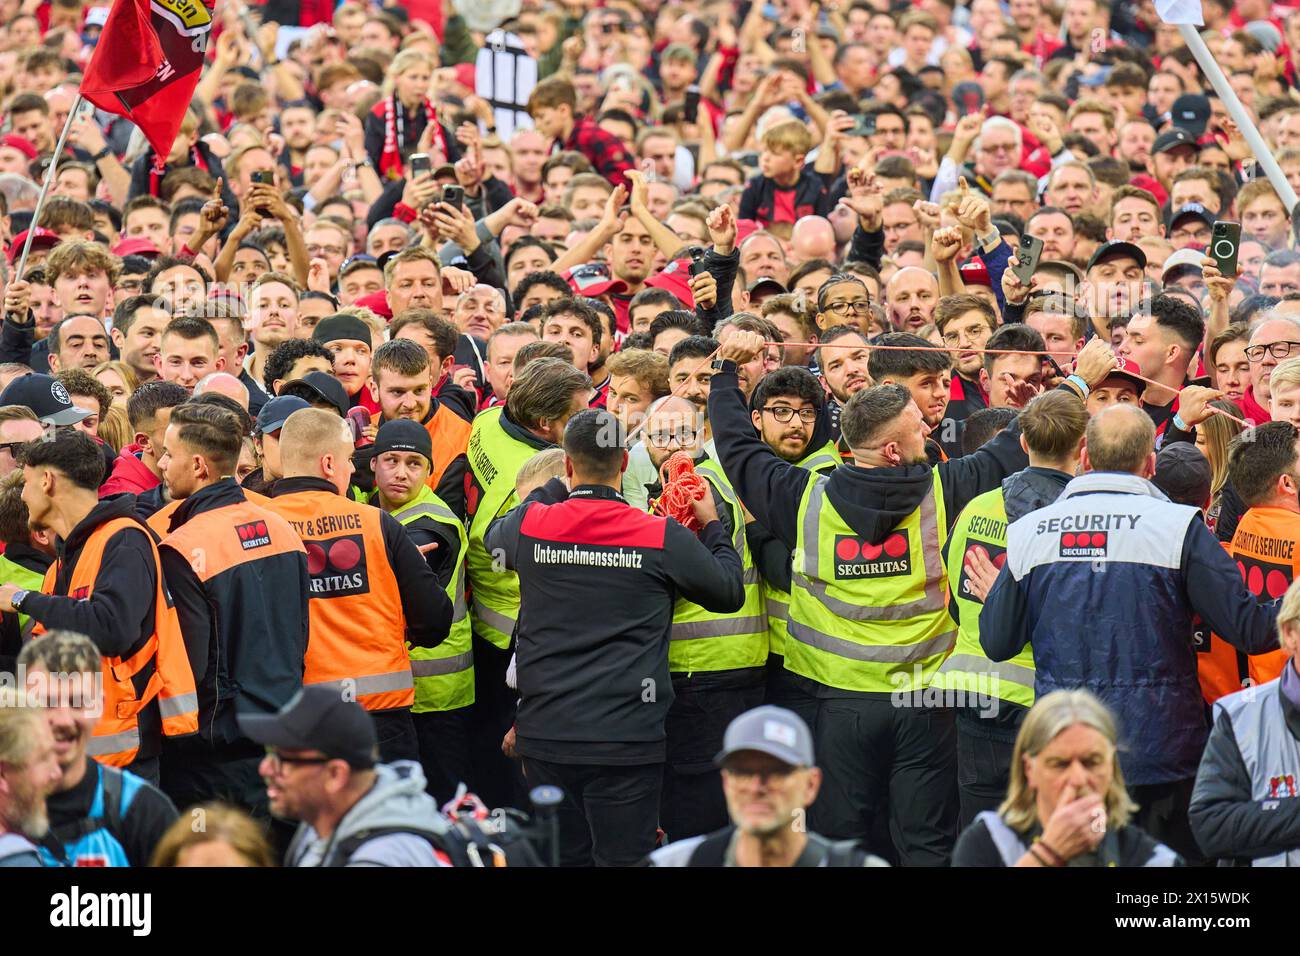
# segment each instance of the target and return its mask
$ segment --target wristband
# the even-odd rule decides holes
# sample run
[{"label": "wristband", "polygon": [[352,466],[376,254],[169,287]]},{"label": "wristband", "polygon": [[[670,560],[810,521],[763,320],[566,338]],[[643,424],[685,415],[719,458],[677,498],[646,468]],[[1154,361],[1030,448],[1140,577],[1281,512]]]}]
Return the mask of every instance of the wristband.
[{"label": "wristband", "polygon": [[394,205],[393,215],[394,217],[408,224],[417,220],[419,216],[417,211],[403,202],[399,202]]},{"label": "wristband", "polygon": [[93,155],[92,160],[97,163],[113,154],[112,148],[106,145],[102,150]]},{"label": "wristband", "polygon": [[1035,845],[1041,847],[1057,862],[1053,865],[1062,866],[1067,862],[1063,856],[1040,838],[1037,840]]},{"label": "wristband", "polygon": [[1055,864],[1041,855],[1037,852],[1038,844],[1032,844],[1028,851],[1041,866],[1049,868],[1054,868]]},{"label": "wristband", "polygon": [[1191,431],[1192,427],[1187,424],[1181,417],[1179,413],[1175,412],[1172,418],[1173,425],[1179,430],[1185,432]]},{"label": "wristband", "polygon": [[1068,376],[1065,381],[1072,383],[1081,389],[1084,398],[1086,399],[1091,390],[1086,382],[1076,373]]}]

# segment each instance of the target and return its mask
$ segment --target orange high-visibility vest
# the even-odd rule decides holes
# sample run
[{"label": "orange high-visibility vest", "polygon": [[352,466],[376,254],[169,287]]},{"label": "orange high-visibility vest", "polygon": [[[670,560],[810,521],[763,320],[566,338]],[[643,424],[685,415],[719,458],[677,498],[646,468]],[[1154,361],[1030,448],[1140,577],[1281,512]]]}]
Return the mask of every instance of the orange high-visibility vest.
[{"label": "orange high-visibility vest", "polygon": [[[134,761],[140,748],[138,714],[157,697],[164,735],[175,737],[193,734],[198,731],[197,692],[177,613],[165,588],[156,542],[147,533],[156,575],[154,632],[139,650],[128,658],[105,657],[101,660],[104,694],[102,715],[94,730],[88,753],[103,764],[123,768]],[[118,532],[129,529],[144,530],[138,522],[122,516],[103,523],[90,534],[71,573],[66,596],[82,600],[91,599],[107,542]],[[52,595],[63,562],[57,560],[47,571],[41,592]],[[156,666],[143,692],[137,695],[133,680],[152,660]],[[45,629],[38,624],[36,630],[42,634]]]},{"label": "orange high-visibility vest", "polygon": [[432,447],[432,467],[427,483],[429,488],[436,490],[441,479],[447,468],[455,458],[466,453],[472,425],[440,403],[437,412],[423,425],[431,437]]},{"label": "orange high-visibility vest", "polygon": [[[1250,508],[1242,518],[1230,544],[1225,543],[1225,548],[1237,564],[1247,589],[1261,601],[1270,601],[1281,596],[1300,571],[1300,515],[1277,507]],[[1249,685],[1259,685],[1278,678],[1287,656],[1280,650],[1257,655],[1245,655],[1216,635],[1208,634],[1208,645],[1198,636],[1198,675],[1204,699],[1210,704]]]},{"label": "orange high-visibility vest", "polygon": [[[168,503],[152,515],[146,519],[146,523],[160,539],[166,538],[170,532],[170,524],[172,515],[183,504],[186,499],[176,499]],[[261,507],[265,507],[270,498],[247,489],[243,489],[246,501]]]},{"label": "orange high-visibility vest", "polygon": [[414,703],[414,684],[406,642],[406,625],[399,588],[384,545],[380,509],[325,491],[303,491],[270,499],[263,506],[287,519],[306,546],[311,587],[308,648],[305,661],[304,684],[334,683],[370,711],[409,707]]}]

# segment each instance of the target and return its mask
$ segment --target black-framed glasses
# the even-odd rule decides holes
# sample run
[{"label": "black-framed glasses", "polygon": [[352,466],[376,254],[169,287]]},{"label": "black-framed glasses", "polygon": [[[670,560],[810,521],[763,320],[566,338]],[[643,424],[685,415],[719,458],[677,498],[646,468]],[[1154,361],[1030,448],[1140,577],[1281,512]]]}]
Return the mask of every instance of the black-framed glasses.
[{"label": "black-framed glasses", "polygon": [[1264,345],[1264,344],[1247,347],[1244,352],[1249,362],[1254,363],[1261,363],[1266,352],[1274,358],[1280,360],[1289,357],[1295,349],[1300,349],[1300,342],[1294,341],[1282,341]]},{"label": "black-framed glasses", "polygon": [[648,442],[656,448],[666,448],[675,441],[683,447],[693,444],[696,438],[696,432],[688,428],[676,431],[666,432],[649,432],[646,436]]},{"label": "black-framed glasses", "polygon": [[0,443],[0,450],[9,452],[11,455],[16,457],[16,450],[29,442],[17,441],[13,442]]},{"label": "black-framed glasses", "polygon": [[857,300],[829,303],[825,305],[825,310],[842,316],[852,312],[858,315],[867,315],[871,310],[871,303],[867,298]]},{"label": "black-framed glasses", "polygon": [[789,406],[763,406],[762,411],[769,413],[779,423],[789,423],[797,413],[801,422],[808,424],[816,423],[820,412],[814,408],[806,407],[797,410]]},{"label": "black-framed glasses", "polygon": [[299,765],[322,765],[330,762],[336,758],[326,756],[318,757],[296,757],[286,756],[271,747],[266,747],[266,756],[270,759],[273,770],[277,772],[286,766]]}]

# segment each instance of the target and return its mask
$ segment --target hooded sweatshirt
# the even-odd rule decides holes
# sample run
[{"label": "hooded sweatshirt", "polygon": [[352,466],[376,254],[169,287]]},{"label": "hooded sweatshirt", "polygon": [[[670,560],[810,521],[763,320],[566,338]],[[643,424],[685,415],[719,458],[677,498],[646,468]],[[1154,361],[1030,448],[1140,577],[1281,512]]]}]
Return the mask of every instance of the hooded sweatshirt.
[{"label": "hooded sweatshirt", "polygon": [[[448,866],[437,857],[430,842],[416,833],[442,834],[449,826],[439,813],[435,800],[425,792],[426,781],[419,764],[413,761],[397,761],[390,764],[375,765],[376,779],[370,790],[345,814],[329,837],[323,838],[308,824],[301,824],[286,854],[285,865],[289,867],[347,866],[403,867]],[[345,858],[339,856],[343,845],[361,833],[387,831],[363,842]]]},{"label": "hooded sweatshirt", "polygon": [[98,490],[101,497],[124,492],[139,495],[160,485],[160,478],[156,475],[143,463],[139,453],[123,450],[114,461],[110,476]]}]

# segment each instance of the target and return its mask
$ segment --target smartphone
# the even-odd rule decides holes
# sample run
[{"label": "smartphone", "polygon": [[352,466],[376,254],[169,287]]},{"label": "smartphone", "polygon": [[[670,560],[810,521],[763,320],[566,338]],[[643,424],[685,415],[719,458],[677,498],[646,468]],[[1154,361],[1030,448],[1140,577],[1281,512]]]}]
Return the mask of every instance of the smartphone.
[{"label": "smartphone", "polygon": [[700,91],[697,85],[691,84],[687,89],[685,96],[684,110],[683,117],[686,122],[697,122],[700,103]]},{"label": "smartphone", "polygon": [[1216,260],[1219,271],[1224,277],[1234,277],[1237,273],[1237,263],[1241,232],[1241,223],[1226,221],[1216,221],[1213,226],[1210,247],[1210,255]]},{"label": "smartphone", "polygon": [[688,249],[691,260],[688,271],[690,275],[694,276],[706,271],[703,261],[705,254],[705,249],[693,246]]},{"label": "smartphone", "polygon": [[365,430],[372,424],[371,413],[365,407],[356,407],[349,410],[346,417],[352,432],[354,443],[361,444],[365,439]]},{"label": "smartphone", "polygon": [[441,201],[448,204],[457,209],[462,208],[464,203],[464,191],[462,187],[458,185],[448,185],[443,188],[442,199]]},{"label": "smartphone", "polygon": [[849,131],[849,135],[856,136],[869,137],[875,134],[876,130],[876,118],[875,114],[857,114],[854,118],[854,124]]},{"label": "smartphone", "polygon": [[1016,255],[1018,264],[1011,270],[1023,286],[1028,286],[1032,277],[1038,266],[1043,251],[1044,243],[1041,238],[1026,235],[1021,238],[1019,249]]},{"label": "smartphone", "polygon": [[413,153],[410,158],[410,162],[412,174],[412,178],[431,171],[431,160],[429,154],[425,153]]},{"label": "smartphone", "polygon": [[[250,173],[250,182],[274,187],[274,170],[257,170]],[[269,208],[262,206],[255,207],[259,213],[265,216],[271,215]]]}]

